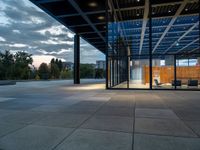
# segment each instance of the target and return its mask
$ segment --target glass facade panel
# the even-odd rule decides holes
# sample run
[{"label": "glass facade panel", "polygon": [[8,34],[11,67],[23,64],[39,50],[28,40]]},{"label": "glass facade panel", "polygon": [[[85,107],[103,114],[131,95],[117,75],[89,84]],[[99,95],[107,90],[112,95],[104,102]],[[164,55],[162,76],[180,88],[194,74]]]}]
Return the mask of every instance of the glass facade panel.
[{"label": "glass facade panel", "polygon": [[167,1],[169,0],[161,1],[156,0],[126,1],[108,0],[109,11],[108,12],[108,52],[107,56],[108,60],[108,88],[153,89],[199,89],[200,75],[200,49],[199,34],[200,36],[199,27],[199,1]]},{"label": "glass facade panel", "polygon": [[175,67],[174,66],[174,55],[154,55],[152,61],[152,88],[155,89],[172,89],[174,88],[173,84],[174,80]]},{"label": "glass facade panel", "polygon": [[149,56],[147,55],[139,55],[137,56],[132,57],[134,56],[132,56],[130,60],[130,75],[129,88],[145,89],[149,89]]},{"label": "glass facade panel", "polygon": [[177,80],[178,86],[177,84],[177,89],[200,89],[200,55],[198,54],[188,54],[186,55],[178,55],[176,61],[176,66],[177,64],[176,70]]}]

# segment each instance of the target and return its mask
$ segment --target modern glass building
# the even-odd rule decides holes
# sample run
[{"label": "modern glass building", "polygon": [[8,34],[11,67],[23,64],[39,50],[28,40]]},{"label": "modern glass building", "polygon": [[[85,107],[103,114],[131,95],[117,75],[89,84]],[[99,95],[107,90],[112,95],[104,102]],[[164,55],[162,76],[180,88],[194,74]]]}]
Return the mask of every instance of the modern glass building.
[{"label": "modern glass building", "polygon": [[45,0],[30,0],[57,20],[76,33],[75,37],[74,54],[74,79],[75,83],[79,83],[80,44],[80,36],[106,55],[106,66],[107,71],[106,86],[109,89],[168,89],[191,90],[200,90],[200,27],[199,23],[200,19],[200,4],[199,0],[105,0]]}]

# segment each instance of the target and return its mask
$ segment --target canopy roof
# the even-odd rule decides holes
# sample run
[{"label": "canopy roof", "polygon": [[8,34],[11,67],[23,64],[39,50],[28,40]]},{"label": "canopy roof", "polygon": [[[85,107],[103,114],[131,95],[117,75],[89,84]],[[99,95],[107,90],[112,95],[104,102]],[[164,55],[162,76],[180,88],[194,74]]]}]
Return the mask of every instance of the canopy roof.
[{"label": "canopy roof", "polygon": [[[199,4],[198,0],[152,0],[152,31],[153,53],[165,54],[170,53],[178,53],[186,51],[190,51],[192,52],[199,49]],[[105,12],[106,4],[104,0],[31,0],[31,1],[57,20],[74,32],[78,34],[92,45],[104,53],[106,50],[106,16]],[[112,4],[109,3],[109,11],[112,9],[118,19],[116,23],[110,22],[108,24],[108,31],[112,28],[116,28],[117,25],[123,26],[124,33],[123,35],[127,42],[132,54],[147,54],[149,50],[148,48],[149,44],[148,42],[149,38],[149,28],[148,17],[149,13],[148,4],[148,0],[112,0]],[[108,32],[109,33],[108,39],[114,36]]]}]

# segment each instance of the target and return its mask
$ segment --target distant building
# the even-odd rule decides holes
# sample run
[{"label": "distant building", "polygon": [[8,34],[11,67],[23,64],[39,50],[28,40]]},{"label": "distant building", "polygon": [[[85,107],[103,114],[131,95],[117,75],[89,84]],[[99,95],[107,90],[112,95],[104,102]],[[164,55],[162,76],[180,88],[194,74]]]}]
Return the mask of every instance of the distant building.
[{"label": "distant building", "polygon": [[97,60],[96,63],[96,67],[97,69],[101,69],[106,70],[106,61],[102,60]]},{"label": "distant building", "polygon": [[63,62],[63,68],[69,70],[73,70],[74,64],[71,62]]}]

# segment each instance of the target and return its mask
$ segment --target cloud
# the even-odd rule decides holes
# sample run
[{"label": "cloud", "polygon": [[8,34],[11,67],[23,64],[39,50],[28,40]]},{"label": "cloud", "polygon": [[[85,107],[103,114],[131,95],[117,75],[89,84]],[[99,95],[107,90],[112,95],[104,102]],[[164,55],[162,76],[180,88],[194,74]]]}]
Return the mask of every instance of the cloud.
[{"label": "cloud", "polygon": [[4,38],[0,36],[0,40],[1,42],[5,42],[6,41],[5,38]]},{"label": "cloud", "polygon": [[26,47],[29,45],[18,43],[14,43],[16,44],[10,44],[9,47],[21,48]]},{"label": "cloud", "polygon": [[70,32],[68,32],[67,35],[69,38],[73,38],[74,36],[74,34]]},{"label": "cloud", "polygon": [[48,52],[44,50],[41,49],[36,51],[40,52],[39,53],[47,55],[51,54],[52,56],[52,54],[57,55],[64,54],[62,53],[67,53],[72,51],[72,49],[68,48],[70,49],[62,49],[59,51],[54,51]]},{"label": "cloud", "polygon": [[[67,44],[68,42],[69,41],[65,41],[55,40],[49,39],[46,41],[40,41],[40,43],[50,45],[54,45],[63,44]],[[69,45],[70,45],[70,44],[69,43]]]},{"label": "cloud", "polygon": [[[9,50],[14,53],[18,51],[25,51],[30,53],[34,55],[34,56],[45,55],[49,58],[50,56],[62,59],[68,61],[73,61],[73,55],[74,33],[51,17],[37,7],[28,0],[6,0],[4,1],[0,1],[0,51]],[[90,45],[83,40],[81,40],[81,62],[90,62],[95,63],[96,59],[100,59],[105,58],[103,54]]]},{"label": "cloud", "polygon": [[53,51],[49,53],[51,54],[62,54],[67,53],[73,51],[70,49],[61,49],[61,50],[57,52]]},{"label": "cloud", "polygon": [[18,34],[22,33],[18,30],[11,30],[15,33],[20,33]]}]

